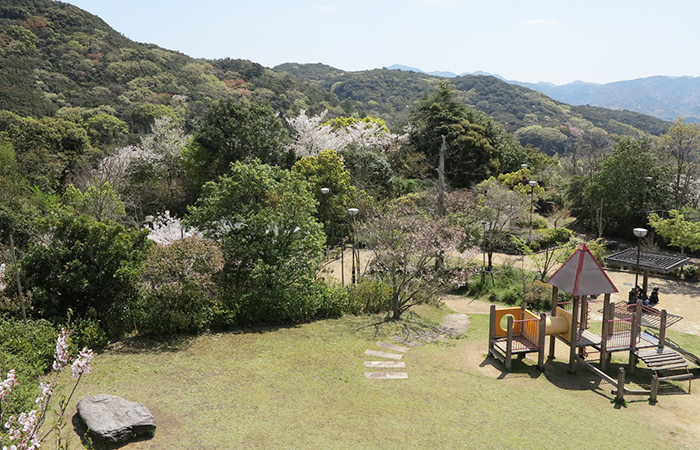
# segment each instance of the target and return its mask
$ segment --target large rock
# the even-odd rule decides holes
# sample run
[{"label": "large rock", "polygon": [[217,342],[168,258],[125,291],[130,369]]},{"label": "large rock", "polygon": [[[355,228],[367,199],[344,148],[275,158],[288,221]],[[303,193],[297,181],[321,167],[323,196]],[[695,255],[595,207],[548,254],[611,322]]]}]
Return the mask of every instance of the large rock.
[{"label": "large rock", "polygon": [[156,429],[156,421],[148,409],[141,403],[128,401],[120,397],[106,394],[98,394],[81,400],[78,404],[77,408],[80,416],[91,432],[107,441],[116,443],[127,441],[134,437],[147,435]]}]

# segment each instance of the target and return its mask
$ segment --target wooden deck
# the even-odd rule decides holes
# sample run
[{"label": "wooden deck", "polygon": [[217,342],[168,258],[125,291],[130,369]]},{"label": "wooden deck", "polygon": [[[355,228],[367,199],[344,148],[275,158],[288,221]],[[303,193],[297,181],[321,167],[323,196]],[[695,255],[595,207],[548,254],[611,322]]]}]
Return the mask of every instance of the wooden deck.
[{"label": "wooden deck", "polygon": [[[533,343],[521,336],[513,336],[513,340],[511,352],[513,354],[524,354],[539,351],[539,347]],[[493,341],[495,347],[504,354],[506,353],[507,349],[507,338],[498,338]]]}]

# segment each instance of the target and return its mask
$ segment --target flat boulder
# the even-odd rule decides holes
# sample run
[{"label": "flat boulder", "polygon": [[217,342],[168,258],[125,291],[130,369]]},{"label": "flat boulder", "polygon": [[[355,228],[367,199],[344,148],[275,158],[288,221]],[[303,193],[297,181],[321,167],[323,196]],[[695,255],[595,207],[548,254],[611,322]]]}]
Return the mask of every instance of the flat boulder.
[{"label": "flat boulder", "polygon": [[92,433],[108,442],[119,443],[153,433],[156,428],[156,421],[146,406],[140,403],[126,400],[120,397],[106,394],[98,394],[86,398],[80,401],[77,406],[79,415]]}]

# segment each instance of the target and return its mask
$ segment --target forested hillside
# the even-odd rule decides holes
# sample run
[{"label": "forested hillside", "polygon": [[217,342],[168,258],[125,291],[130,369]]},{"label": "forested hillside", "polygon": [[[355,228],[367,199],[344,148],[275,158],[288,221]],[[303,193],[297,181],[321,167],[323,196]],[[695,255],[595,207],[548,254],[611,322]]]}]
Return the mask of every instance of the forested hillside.
[{"label": "forested hillside", "polygon": [[3,0],[0,4],[0,110],[7,110],[23,116],[33,117],[78,115],[88,118],[100,113],[108,114],[128,124],[130,132],[138,134],[147,131],[156,116],[186,117],[186,123],[190,129],[213,100],[223,98],[246,98],[269,101],[274,109],[284,114],[295,115],[301,109],[317,111],[338,109],[338,102],[335,96],[246,60],[227,59],[214,61],[196,60],[180,53],[163,49],[155,45],[140,44],[126,38],[97,17],[72,5],[50,0]]},{"label": "forested hillside", "polygon": [[[467,105],[485,113],[504,125],[507,131],[515,134],[523,145],[530,143],[551,154],[568,152],[567,139],[581,130],[599,129],[611,135],[636,137],[646,134],[659,135],[667,131],[670,123],[645,115],[628,111],[617,111],[585,106],[572,106],[556,101],[537,91],[510,84],[491,76],[467,75],[448,79],[457,91],[457,98]],[[383,69],[354,72],[346,72],[321,64],[300,64],[288,63],[273,68],[297,79],[328,90],[337,96],[345,109],[361,115],[381,116],[391,126],[396,127],[407,122],[409,112],[426,93],[431,92],[443,78],[421,73]]]}]

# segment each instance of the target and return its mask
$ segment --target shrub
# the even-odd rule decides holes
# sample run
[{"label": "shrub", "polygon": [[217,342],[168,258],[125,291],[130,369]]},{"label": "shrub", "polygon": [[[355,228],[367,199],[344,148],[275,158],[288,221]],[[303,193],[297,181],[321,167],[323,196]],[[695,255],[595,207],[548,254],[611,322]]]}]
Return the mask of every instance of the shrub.
[{"label": "shrub", "polygon": [[348,286],[347,290],[349,299],[348,306],[348,312],[355,314],[370,314],[391,311],[392,307],[391,300],[391,286],[379,279],[371,278],[362,278],[354,285]]},{"label": "shrub", "polygon": [[213,277],[223,268],[223,255],[218,245],[212,241],[193,236],[165,245],[154,246],[150,249],[142,268],[142,280],[139,284],[140,297],[134,309],[134,318],[139,331],[145,333],[166,334],[201,331],[212,326],[216,317],[233,312],[221,305]]},{"label": "shrub", "polygon": [[694,265],[690,264],[692,265],[686,265],[682,267],[681,272],[684,279],[689,280],[693,280],[698,278],[699,273],[698,266]]}]

